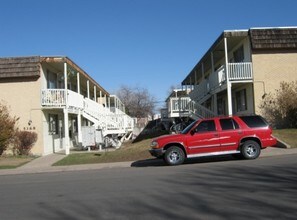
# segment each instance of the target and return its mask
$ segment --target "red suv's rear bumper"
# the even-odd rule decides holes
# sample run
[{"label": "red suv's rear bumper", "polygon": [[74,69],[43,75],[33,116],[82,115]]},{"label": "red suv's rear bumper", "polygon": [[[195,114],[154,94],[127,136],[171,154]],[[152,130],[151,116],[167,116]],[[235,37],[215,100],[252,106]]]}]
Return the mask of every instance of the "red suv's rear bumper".
[{"label": "red suv's rear bumper", "polygon": [[277,143],[277,139],[273,136],[269,137],[271,138],[266,139],[262,139],[262,147],[265,148],[269,146],[275,146]]}]

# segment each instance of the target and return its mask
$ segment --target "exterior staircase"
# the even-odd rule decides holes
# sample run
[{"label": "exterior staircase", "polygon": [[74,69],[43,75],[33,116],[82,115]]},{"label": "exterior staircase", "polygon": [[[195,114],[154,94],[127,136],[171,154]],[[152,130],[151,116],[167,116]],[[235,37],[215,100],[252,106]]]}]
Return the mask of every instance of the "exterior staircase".
[{"label": "exterior staircase", "polygon": [[192,100],[188,103],[189,115],[189,117],[195,120],[205,118],[211,118],[217,116],[214,112],[203,106]]}]

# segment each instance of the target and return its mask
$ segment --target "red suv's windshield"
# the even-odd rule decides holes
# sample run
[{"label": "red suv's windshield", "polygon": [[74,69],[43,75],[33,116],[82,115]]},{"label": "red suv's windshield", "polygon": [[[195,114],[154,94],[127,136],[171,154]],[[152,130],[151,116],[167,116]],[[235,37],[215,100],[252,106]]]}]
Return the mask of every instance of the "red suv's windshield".
[{"label": "red suv's windshield", "polygon": [[187,134],[194,126],[198,121],[199,120],[197,120],[193,122],[184,129],[181,133],[182,134]]}]

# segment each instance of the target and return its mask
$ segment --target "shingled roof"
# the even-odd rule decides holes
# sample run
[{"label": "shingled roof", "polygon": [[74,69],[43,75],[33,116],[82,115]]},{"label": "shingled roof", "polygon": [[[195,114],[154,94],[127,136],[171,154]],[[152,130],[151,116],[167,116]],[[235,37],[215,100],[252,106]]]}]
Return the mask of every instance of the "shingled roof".
[{"label": "shingled roof", "polygon": [[250,33],[251,45],[253,50],[258,50],[277,49],[297,49],[297,27],[293,27],[289,28],[290,27],[284,28],[260,28],[250,29]]},{"label": "shingled roof", "polygon": [[40,64],[39,66],[40,61],[40,57],[36,56],[31,56],[33,57],[22,57],[4,58],[0,58],[0,79],[9,78],[36,78],[40,77]]}]

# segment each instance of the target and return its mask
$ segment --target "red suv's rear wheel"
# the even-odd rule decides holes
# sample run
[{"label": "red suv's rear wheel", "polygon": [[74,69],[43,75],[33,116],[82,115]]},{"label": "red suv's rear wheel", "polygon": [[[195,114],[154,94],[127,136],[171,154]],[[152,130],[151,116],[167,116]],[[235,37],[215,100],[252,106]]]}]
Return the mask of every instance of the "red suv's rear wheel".
[{"label": "red suv's rear wheel", "polygon": [[261,149],[259,144],[255,141],[251,140],[248,140],[244,142],[242,148],[241,147],[241,152],[242,156],[246,159],[254,159],[258,158],[261,152]]}]

